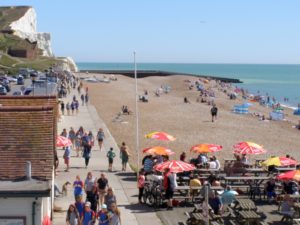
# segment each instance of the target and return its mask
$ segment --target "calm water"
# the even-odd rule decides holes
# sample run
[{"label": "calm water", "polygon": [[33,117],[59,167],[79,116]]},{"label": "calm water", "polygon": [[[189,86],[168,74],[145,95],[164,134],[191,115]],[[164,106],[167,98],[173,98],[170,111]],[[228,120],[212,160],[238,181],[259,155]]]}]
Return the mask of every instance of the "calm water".
[{"label": "calm water", "polygon": [[[167,63],[138,63],[137,66],[139,70],[158,70],[196,74],[203,75],[207,75],[240,79],[244,83],[238,86],[248,89],[250,92],[255,93],[259,92],[264,94],[267,93],[282,102],[284,97],[289,98],[289,103],[285,103],[286,105],[295,106],[300,102],[300,65],[273,65],[251,64],[185,64],[175,63],[171,64]],[[80,70],[92,69],[107,70],[133,70],[134,66],[132,63],[77,63]]]}]

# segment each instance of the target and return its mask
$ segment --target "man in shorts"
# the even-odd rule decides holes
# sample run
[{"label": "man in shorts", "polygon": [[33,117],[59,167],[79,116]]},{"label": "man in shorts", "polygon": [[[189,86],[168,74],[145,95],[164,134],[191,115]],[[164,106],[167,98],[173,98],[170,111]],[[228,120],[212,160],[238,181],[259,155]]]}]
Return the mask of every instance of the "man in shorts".
[{"label": "man in shorts", "polygon": [[173,208],[172,202],[173,198],[174,190],[175,189],[174,180],[173,174],[171,173],[169,168],[166,168],[165,171],[164,176],[164,180],[165,198],[166,198],[168,202],[167,203],[167,210],[172,210]]},{"label": "man in shorts", "polygon": [[217,118],[218,109],[215,104],[214,104],[212,108],[211,109],[212,122],[214,122]]}]

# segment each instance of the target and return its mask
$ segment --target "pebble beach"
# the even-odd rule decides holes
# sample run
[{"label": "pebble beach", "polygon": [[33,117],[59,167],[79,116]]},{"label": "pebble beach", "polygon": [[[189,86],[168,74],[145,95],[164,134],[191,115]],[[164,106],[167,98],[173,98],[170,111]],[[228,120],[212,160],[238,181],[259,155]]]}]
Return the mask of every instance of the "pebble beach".
[{"label": "pebble beach", "polygon": [[[139,130],[140,150],[141,160],[143,156],[142,150],[148,147],[159,145],[167,147],[177,153],[171,159],[179,159],[179,155],[184,151],[187,152],[188,157],[193,157],[189,150],[191,146],[201,143],[210,143],[222,145],[223,147],[222,151],[215,154],[221,161],[225,158],[231,158],[233,150],[232,146],[237,143],[243,141],[251,141],[262,145],[267,151],[265,156],[290,154],[296,159],[300,159],[300,152],[297,151],[300,147],[299,135],[300,131],[292,127],[300,120],[296,116],[292,115],[292,110],[284,109],[285,117],[285,121],[261,121],[258,117],[251,115],[255,113],[267,116],[273,110],[255,103],[249,109],[250,114],[244,115],[236,114],[232,112],[233,105],[245,102],[240,96],[235,100],[230,100],[214,79],[203,85],[215,93],[214,101],[219,110],[217,122],[211,122],[210,110],[211,106],[206,103],[196,102],[200,92],[195,88],[189,89],[189,81],[194,82],[200,78],[195,77],[175,75],[177,76],[138,78],[138,91],[141,96],[146,89],[149,94],[149,103],[139,102],[139,119],[140,123]],[[134,79],[117,74],[117,81],[113,81],[109,83],[85,83],[89,88],[91,99],[91,103],[94,105],[108,127],[111,133],[120,145],[124,140],[129,147],[131,151],[130,163],[135,166],[137,161],[137,156],[135,148],[136,139],[135,124],[135,86]],[[153,131],[164,131],[176,137],[176,141],[172,142],[165,142],[146,139],[144,135]],[[163,93],[160,97],[155,96],[155,91],[163,85],[167,85],[171,87],[171,91],[167,94]],[[131,115],[125,115],[117,116],[123,105],[127,105],[134,113]],[[104,75],[98,74],[89,74],[89,77],[94,76],[101,78]],[[184,97],[188,98],[190,104],[184,103]],[[86,74],[78,74],[83,77],[87,77]],[[257,156],[251,156],[252,159]]]}]

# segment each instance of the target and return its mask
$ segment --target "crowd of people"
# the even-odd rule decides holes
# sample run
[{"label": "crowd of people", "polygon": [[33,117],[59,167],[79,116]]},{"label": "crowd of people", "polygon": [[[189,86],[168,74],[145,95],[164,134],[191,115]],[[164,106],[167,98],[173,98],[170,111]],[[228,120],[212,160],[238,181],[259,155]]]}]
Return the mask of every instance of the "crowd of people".
[{"label": "crowd of people", "polygon": [[[75,202],[69,206],[67,213],[66,219],[67,225],[89,225],[96,224],[97,220],[99,225],[121,225],[121,215],[120,211],[117,206],[117,199],[114,193],[113,189],[109,184],[108,180],[104,173],[101,173],[99,179],[93,176],[92,172],[88,172],[85,180],[81,180],[80,176],[77,175],[75,181],[73,182],[74,196]],[[86,198],[83,202],[83,196],[85,192]]]}]

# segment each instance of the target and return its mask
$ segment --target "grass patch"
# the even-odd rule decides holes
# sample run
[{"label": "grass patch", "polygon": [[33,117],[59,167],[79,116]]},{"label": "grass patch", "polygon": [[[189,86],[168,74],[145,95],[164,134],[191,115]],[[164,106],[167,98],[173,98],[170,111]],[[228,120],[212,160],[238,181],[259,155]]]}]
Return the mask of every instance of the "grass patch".
[{"label": "grass patch", "polygon": [[13,58],[8,56],[8,55],[3,54],[1,58],[0,59],[0,63],[1,65],[10,67],[14,64],[18,62],[17,60],[13,59]]}]

